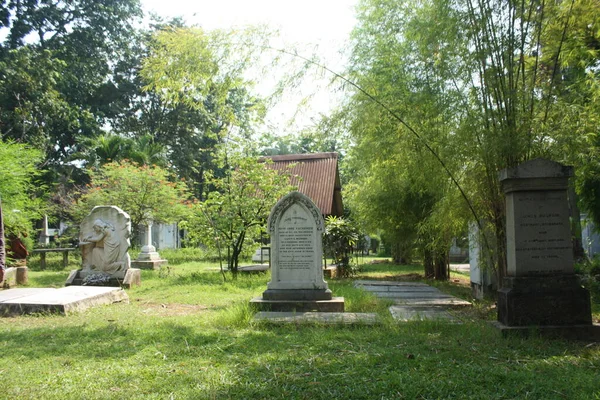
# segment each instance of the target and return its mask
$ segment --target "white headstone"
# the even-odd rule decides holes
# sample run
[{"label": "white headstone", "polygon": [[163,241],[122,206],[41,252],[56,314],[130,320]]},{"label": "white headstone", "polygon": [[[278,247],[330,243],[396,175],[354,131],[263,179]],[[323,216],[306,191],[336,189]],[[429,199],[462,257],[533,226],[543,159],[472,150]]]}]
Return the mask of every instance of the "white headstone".
[{"label": "white headstone", "polygon": [[272,209],[268,222],[268,228],[271,239],[271,260],[272,280],[268,283],[267,291],[263,293],[263,299],[331,299],[331,293],[326,282],[323,277],[322,260],[322,236],[324,229],[324,222],[320,211],[308,197],[298,192],[292,192],[281,199]]}]

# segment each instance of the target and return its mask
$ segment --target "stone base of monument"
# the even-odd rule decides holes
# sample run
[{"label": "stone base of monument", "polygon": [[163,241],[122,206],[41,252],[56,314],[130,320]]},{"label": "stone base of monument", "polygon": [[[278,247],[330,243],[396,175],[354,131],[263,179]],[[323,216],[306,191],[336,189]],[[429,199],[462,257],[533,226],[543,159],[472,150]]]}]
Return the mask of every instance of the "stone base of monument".
[{"label": "stone base of monument", "polygon": [[337,277],[337,266],[335,265],[329,265],[326,267],[324,267],[323,272],[324,277],[333,279]]},{"label": "stone base of monument", "polygon": [[298,300],[303,301],[326,300],[332,300],[332,291],[329,289],[268,289],[263,292],[262,298],[265,300],[274,300],[278,301],[283,300],[290,300],[294,301]]},{"label": "stone base of monument", "polygon": [[327,300],[302,300],[298,299],[294,300],[288,299],[286,300],[282,299],[278,300],[270,299],[266,299],[263,297],[257,297],[250,301],[250,305],[261,311],[273,311],[280,312],[284,311],[295,312],[306,312],[310,311],[325,312],[344,312],[344,297],[334,297]]},{"label": "stone base of monument", "polygon": [[3,288],[7,289],[13,287],[17,285],[17,268],[11,267],[10,268],[6,268],[4,272],[4,279],[1,283],[3,284],[0,287]]},{"label": "stone base of monument", "polygon": [[582,287],[578,277],[574,273],[554,276],[542,277],[505,277],[502,288],[498,293],[498,321],[507,327],[520,326],[554,326],[577,325],[592,325],[590,296],[588,290]]},{"label": "stone base of monument", "polygon": [[501,331],[503,337],[507,337],[516,336],[520,337],[541,336],[551,338],[557,338],[574,340],[595,341],[600,341],[600,325],[596,324],[572,325],[567,325],[561,326],[557,325],[539,326],[507,326],[497,321],[495,321],[491,324]]},{"label": "stone base of monument", "polygon": [[75,312],[79,312],[94,306],[109,304],[117,302],[124,302],[128,303],[129,299],[125,291],[120,288],[77,286],[72,286],[63,288],[22,288],[5,290],[0,292],[0,316],[7,316],[40,313],[57,313],[67,315]]},{"label": "stone base of monument", "polygon": [[142,269],[157,270],[161,268],[161,266],[165,265],[169,262],[165,259],[146,260],[142,260],[136,259],[138,260],[131,261],[131,266],[135,268]]},{"label": "stone base of monument", "polygon": [[24,266],[16,267],[17,271],[16,277],[17,285],[26,285],[28,282],[28,267]]},{"label": "stone base of monument", "polygon": [[19,285],[23,285],[28,283],[28,267],[24,266],[18,267],[10,267],[5,270],[4,280],[0,284],[0,288],[4,288],[7,289]]},{"label": "stone base of monument", "polygon": [[109,280],[97,283],[86,283],[84,279],[89,274],[81,270],[72,270],[64,286],[91,286],[114,287],[120,287],[128,289],[134,286],[141,286],[141,270],[137,268],[129,268],[122,277],[111,277]]}]

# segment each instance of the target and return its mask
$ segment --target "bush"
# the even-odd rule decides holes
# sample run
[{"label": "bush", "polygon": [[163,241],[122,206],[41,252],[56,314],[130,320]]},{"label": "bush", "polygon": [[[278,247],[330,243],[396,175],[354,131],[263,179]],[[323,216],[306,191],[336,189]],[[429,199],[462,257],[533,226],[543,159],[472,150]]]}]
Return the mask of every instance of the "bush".
[{"label": "bush", "polygon": [[359,231],[350,221],[343,218],[339,218],[334,216],[328,216],[325,222],[325,233],[323,238],[323,242],[325,249],[331,256],[334,262],[337,266],[337,276],[343,278],[351,276],[356,272],[356,268],[352,267],[351,262],[354,246],[358,243],[359,235]]}]

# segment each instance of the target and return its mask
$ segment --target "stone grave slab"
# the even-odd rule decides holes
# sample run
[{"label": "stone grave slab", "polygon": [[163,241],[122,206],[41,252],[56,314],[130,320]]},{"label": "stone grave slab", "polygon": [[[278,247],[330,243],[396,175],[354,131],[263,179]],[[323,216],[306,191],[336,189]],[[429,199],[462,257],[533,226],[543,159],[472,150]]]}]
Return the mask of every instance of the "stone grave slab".
[{"label": "stone grave slab", "polygon": [[401,322],[429,320],[437,320],[455,323],[460,322],[447,310],[454,308],[472,306],[470,302],[458,298],[444,293],[435,288],[420,282],[371,281],[367,280],[360,280],[355,282],[355,287],[363,289],[371,293],[380,298],[384,298],[393,300],[395,304],[388,309],[394,319]]},{"label": "stone grave slab", "polygon": [[431,287],[424,283],[420,282],[416,282],[394,281],[370,280],[356,280],[354,282],[355,286],[397,286],[401,287],[410,286]]},{"label": "stone grave slab", "polygon": [[269,265],[267,264],[256,264],[254,265],[242,266],[238,268],[240,273],[254,273],[265,272],[269,270]]},{"label": "stone grave slab", "polygon": [[404,322],[413,321],[438,320],[443,322],[462,323],[446,309],[439,307],[426,307],[404,306],[395,305],[388,308],[392,316],[395,320]]},{"label": "stone grave slab", "polygon": [[16,289],[0,290],[0,303],[11,300],[41,293],[45,293],[49,291],[54,291],[57,289],[41,288],[20,288]]},{"label": "stone grave slab", "polygon": [[254,317],[255,321],[283,324],[289,323],[320,324],[371,325],[379,323],[379,319],[376,313],[352,313],[330,312],[326,313],[314,312],[259,312]]},{"label": "stone grave slab", "polygon": [[67,315],[74,312],[80,312],[88,308],[99,305],[110,304],[116,302],[128,302],[129,300],[125,291],[121,288],[109,287],[81,286],[70,286],[57,289],[52,288],[34,289],[30,288],[18,289],[12,289],[0,292],[0,315],[5,316],[17,315],[46,312]]},{"label": "stone grave slab", "polygon": [[402,305],[404,304],[408,304],[415,307],[427,307],[434,306],[448,308],[454,308],[469,307],[473,305],[469,302],[455,297],[451,297],[447,298],[420,298],[394,299],[396,304]]}]

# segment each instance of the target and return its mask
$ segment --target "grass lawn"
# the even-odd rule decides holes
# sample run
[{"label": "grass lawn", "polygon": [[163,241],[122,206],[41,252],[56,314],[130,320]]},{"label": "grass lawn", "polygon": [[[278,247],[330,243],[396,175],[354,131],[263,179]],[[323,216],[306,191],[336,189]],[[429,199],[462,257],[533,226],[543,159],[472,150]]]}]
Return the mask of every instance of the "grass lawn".
[{"label": "grass lawn", "polygon": [[[382,316],[382,324],[375,326],[277,326],[252,322],[248,301],[265,290],[270,275],[246,275],[224,282],[216,264],[182,261],[167,272],[143,271],[141,287],[128,290],[130,303],[99,307],[71,316],[39,315],[0,319],[0,399],[400,399],[600,399],[600,344],[540,339],[503,338],[488,322],[496,317],[491,303],[480,302],[458,314],[464,323],[451,325],[437,322],[395,323],[387,313],[388,303],[354,288],[351,280],[329,281],[335,296],[345,296],[347,311],[376,312]],[[364,266],[359,278],[396,279],[404,273],[414,280],[421,267],[377,264]],[[30,286],[62,286],[69,272],[55,267],[48,271],[30,271]],[[451,282],[437,285],[440,289],[465,298],[469,297],[468,277],[453,273]]]}]

